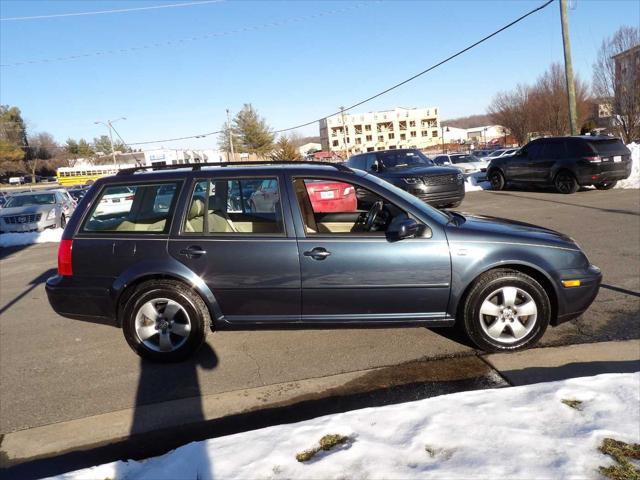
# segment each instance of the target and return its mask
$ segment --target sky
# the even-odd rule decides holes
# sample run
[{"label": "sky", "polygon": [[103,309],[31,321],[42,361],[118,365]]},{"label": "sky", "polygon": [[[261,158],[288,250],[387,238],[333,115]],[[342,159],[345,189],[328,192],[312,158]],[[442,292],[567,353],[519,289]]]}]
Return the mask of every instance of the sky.
[{"label": "sky", "polygon": [[[114,125],[127,143],[188,136],[220,130],[226,118],[226,108],[234,113],[250,102],[275,130],[318,119],[365,98],[423,70],[544,3],[544,0],[472,1],[250,1],[230,0],[159,9],[129,10],[176,3],[180,0],[121,1],[0,1],[0,103],[19,106],[31,132],[48,131],[61,143],[70,137],[89,139],[107,133],[106,128],[93,122],[127,117]],[[442,120],[485,112],[495,93],[513,88],[517,83],[531,83],[553,62],[563,62],[559,7],[557,1],[488,41],[435,70],[357,109],[353,113],[402,107],[439,107]],[[575,72],[584,80],[591,81],[592,67],[602,40],[623,25],[640,26],[640,2],[636,0],[569,0],[569,27]],[[198,139],[156,143],[143,148],[217,148],[216,135]],[[114,10],[126,12],[16,20],[10,18]],[[297,131],[303,135],[318,135],[316,124]]]}]

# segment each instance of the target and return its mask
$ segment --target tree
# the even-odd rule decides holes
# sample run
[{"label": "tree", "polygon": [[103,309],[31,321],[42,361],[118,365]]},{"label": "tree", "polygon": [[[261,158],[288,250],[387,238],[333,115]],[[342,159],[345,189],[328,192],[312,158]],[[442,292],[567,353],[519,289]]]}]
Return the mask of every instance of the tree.
[{"label": "tree", "polygon": [[270,159],[276,161],[297,161],[302,160],[302,156],[300,153],[293,140],[285,135],[282,135],[276,144],[275,148],[269,156]]},{"label": "tree", "polygon": [[[93,139],[93,148],[96,153],[100,152],[105,155],[111,155],[112,151],[111,146],[111,142],[109,136],[105,135],[101,135],[101,136]],[[126,145],[120,140],[116,139],[113,143],[113,149],[117,152],[127,153],[131,151],[131,148]]]},{"label": "tree", "polygon": [[26,133],[26,127],[19,108],[6,105],[0,105],[0,173],[15,172],[23,171],[22,161],[24,160],[28,145]]},{"label": "tree", "polygon": [[[222,130],[218,137],[218,144],[221,149],[229,154],[231,153],[230,136],[233,142],[234,152],[239,151],[240,147],[240,140],[237,134],[233,130],[233,124],[229,125],[226,121],[223,125]],[[233,161],[233,159],[230,160]]]},{"label": "tree", "polygon": [[507,128],[520,144],[526,143],[531,130],[531,120],[529,108],[529,98],[531,89],[529,86],[519,84],[512,92],[501,92],[496,95],[488,108],[488,112],[493,122]]},{"label": "tree", "polygon": [[[273,150],[274,144],[274,135],[264,118],[260,117],[251,104],[245,104],[242,110],[237,113],[233,119],[231,129],[234,136],[234,145],[237,151],[242,151],[255,154],[262,157],[267,155]],[[238,141],[237,148],[235,142],[236,137]]]},{"label": "tree", "polygon": [[35,183],[35,176],[38,165],[44,161],[52,159],[58,154],[59,148],[52,135],[46,132],[42,132],[28,136],[29,149],[29,153],[26,157],[25,162],[31,175],[32,183]]},{"label": "tree", "polygon": [[85,139],[81,138],[78,140],[68,138],[63,148],[64,150],[64,159],[67,165],[71,167],[75,165],[76,161],[81,158],[89,158],[95,155],[93,148]]},{"label": "tree", "polygon": [[613,57],[640,44],[639,28],[623,26],[610,37],[603,39],[596,61],[593,66],[593,92],[595,96],[603,101],[610,103],[612,113],[619,134],[627,144],[640,137],[640,88],[637,71],[631,71],[626,75],[616,75],[616,63]]}]

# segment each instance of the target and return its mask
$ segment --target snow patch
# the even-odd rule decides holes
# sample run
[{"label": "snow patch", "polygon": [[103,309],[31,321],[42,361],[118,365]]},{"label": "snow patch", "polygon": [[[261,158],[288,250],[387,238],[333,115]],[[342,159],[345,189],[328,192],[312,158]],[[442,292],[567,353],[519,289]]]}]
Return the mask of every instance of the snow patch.
[{"label": "snow patch", "polygon": [[[609,374],[520,387],[464,392],[389,406],[370,408],[326,416],[294,424],[281,425],[185,445],[163,456],[141,461],[115,462],[57,476],[58,480],[74,480],[104,478],[149,479],[208,479],[283,478],[327,479],[350,478],[383,479],[465,478],[510,479],[553,478],[600,478],[597,467],[611,465],[613,461],[597,450],[604,437],[611,437],[629,443],[640,442],[640,373],[628,374]],[[299,463],[295,454],[328,434],[340,434],[352,439],[349,448],[328,452],[309,462]],[[579,411],[562,402],[567,399],[581,402]]]},{"label": "snow patch", "polygon": [[468,175],[465,180],[465,192],[476,191],[487,190],[491,189],[491,185],[489,181],[486,180],[486,173],[474,173]]},{"label": "snow patch", "polygon": [[8,233],[0,234],[0,247],[7,247],[28,245],[37,243],[60,242],[64,230],[60,227],[55,229],[48,229],[41,232]]},{"label": "snow patch", "polygon": [[636,143],[632,143],[626,146],[631,150],[632,167],[631,174],[627,179],[619,181],[614,188],[629,189],[636,189],[640,188],[640,144]]}]

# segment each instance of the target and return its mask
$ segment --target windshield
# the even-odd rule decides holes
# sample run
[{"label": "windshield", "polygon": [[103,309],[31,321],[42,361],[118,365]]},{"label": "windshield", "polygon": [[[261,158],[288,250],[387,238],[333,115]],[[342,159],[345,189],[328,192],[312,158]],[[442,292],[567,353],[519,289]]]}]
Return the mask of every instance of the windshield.
[{"label": "windshield", "polygon": [[399,168],[419,166],[432,166],[435,164],[418,150],[400,150],[396,151],[390,150],[392,151],[378,152],[376,156],[385,168]]},{"label": "windshield", "polygon": [[475,162],[479,160],[475,157],[471,155],[459,155],[453,156],[453,155],[450,157],[453,164],[468,163]]},{"label": "windshield", "polygon": [[380,178],[370,174],[365,174],[367,179],[391,191],[416,208],[424,212],[431,217],[446,222],[451,218],[445,213],[429,205],[413,195]]},{"label": "windshield", "polygon": [[33,195],[27,195],[13,196],[9,198],[5,206],[7,208],[16,207],[20,207],[32,205],[40,205],[55,204],[55,196],[52,194],[35,194]]},{"label": "windshield", "polygon": [[474,151],[474,156],[477,157],[484,157],[488,155],[488,152],[484,151],[476,151],[475,153]]}]

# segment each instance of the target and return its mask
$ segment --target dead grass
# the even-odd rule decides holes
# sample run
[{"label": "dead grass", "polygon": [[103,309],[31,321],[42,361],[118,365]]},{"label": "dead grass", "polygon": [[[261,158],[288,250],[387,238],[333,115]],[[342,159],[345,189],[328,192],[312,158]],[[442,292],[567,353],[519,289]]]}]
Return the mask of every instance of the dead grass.
[{"label": "dead grass", "polygon": [[599,448],[602,453],[611,456],[616,462],[614,465],[606,467],[599,466],[599,472],[608,478],[614,480],[640,480],[640,470],[629,461],[629,459],[640,460],[640,444],[630,444],[610,438],[605,438]]},{"label": "dead grass", "polygon": [[350,437],[337,434],[329,434],[322,437],[319,442],[319,446],[308,449],[296,454],[296,460],[299,462],[305,462],[311,460],[315,455],[321,451],[328,451],[338,445],[347,443],[351,441]]},{"label": "dead grass", "polygon": [[581,411],[583,402],[581,400],[573,399],[562,399],[561,402],[566,405],[576,410]]}]

